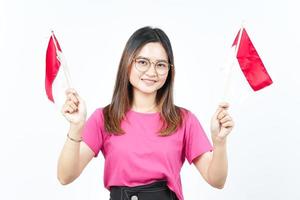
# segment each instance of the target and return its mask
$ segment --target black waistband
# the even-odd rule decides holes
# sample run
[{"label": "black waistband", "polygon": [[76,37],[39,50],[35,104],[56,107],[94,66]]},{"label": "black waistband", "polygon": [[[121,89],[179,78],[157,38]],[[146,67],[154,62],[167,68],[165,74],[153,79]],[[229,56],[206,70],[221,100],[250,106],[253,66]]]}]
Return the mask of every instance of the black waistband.
[{"label": "black waistband", "polygon": [[111,192],[116,190],[127,189],[133,190],[148,189],[157,189],[167,187],[167,181],[165,180],[160,180],[156,181],[152,183],[144,185],[135,186],[131,187],[127,186],[111,186],[110,189]]},{"label": "black waistband", "polygon": [[137,196],[133,199],[143,200],[146,194],[146,199],[152,198],[156,199],[165,200],[178,200],[175,193],[167,187],[167,180],[158,180],[148,184],[135,186],[131,187],[127,186],[111,186],[110,189],[110,200],[131,200],[132,198],[130,197],[135,196]]}]

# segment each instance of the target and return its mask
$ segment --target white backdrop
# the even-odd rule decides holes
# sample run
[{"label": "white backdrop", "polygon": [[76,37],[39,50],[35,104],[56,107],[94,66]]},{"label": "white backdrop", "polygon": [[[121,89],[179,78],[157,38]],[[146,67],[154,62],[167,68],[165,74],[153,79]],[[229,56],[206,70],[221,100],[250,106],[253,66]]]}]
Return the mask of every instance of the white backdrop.
[{"label": "white backdrop", "polygon": [[269,87],[248,96],[245,100],[231,104],[231,113],[236,125],[228,139],[229,174],[224,190],[211,188],[202,178],[194,166],[185,162],[181,172],[184,196],[188,200],[204,199],[243,200],[261,199],[292,200],[300,199],[299,184],[300,157],[299,153],[300,133],[297,126],[300,108],[299,54],[300,50],[299,5],[296,1],[255,0],[249,1],[189,1],[185,0],[111,1],[90,0],[86,1],[46,0],[0,0],[0,76],[1,102],[0,189],[0,199],[37,199],[50,200],[57,199],[90,200],[109,199],[109,193],[103,186],[103,173],[104,159],[102,155],[92,160],[79,178],[67,186],[61,186],[56,177],[56,169],[58,156],[65,141],[69,125],[62,115],[46,97],[44,86],[45,72],[45,55],[51,29],[54,29],[68,62],[74,86],[87,103],[88,115],[98,107],[108,104],[111,98],[119,60],[127,39],[137,29],[147,25],[162,28],[170,38],[174,51],[176,68],[175,87],[175,103],[188,109],[195,113],[209,136],[209,123],[220,99],[220,69],[243,19],[246,21],[246,28],[274,83]]}]

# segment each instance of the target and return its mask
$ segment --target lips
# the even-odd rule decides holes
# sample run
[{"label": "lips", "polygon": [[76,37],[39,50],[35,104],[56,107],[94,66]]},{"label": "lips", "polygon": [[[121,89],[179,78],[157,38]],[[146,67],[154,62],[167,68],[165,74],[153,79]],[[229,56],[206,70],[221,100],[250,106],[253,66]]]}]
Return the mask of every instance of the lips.
[{"label": "lips", "polygon": [[146,86],[150,86],[154,85],[157,81],[150,79],[141,79]]},{"label": "lips", "polygon": [[147,81],[158,82],[156,80],[148,79],[142,79],[140,80]]}]

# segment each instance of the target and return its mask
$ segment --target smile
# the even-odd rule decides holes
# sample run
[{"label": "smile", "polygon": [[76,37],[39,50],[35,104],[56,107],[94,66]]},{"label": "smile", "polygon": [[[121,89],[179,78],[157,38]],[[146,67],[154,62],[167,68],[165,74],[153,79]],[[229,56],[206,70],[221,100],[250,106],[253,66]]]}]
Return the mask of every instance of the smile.
[{"label": "smile", "polygon": [[147,84],[145,85],[152,85],[157,82],[157,81],[149,79],[140,79],[145,83]]}]

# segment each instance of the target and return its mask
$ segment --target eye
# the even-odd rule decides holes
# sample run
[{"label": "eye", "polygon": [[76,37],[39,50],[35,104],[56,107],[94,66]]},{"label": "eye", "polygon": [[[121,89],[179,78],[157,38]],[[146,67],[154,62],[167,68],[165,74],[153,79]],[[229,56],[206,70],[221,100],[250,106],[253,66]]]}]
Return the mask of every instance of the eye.
[{"label": "eye", "polygon": [[167,64],[165,63],[158,63],[157,66],[161,68],[167,68]]},{"label": "eye", "polygon": [[137,62],[139,65],[144,65],[142,66],[147,65],[148,62],[144,59],[138,59]]}]

